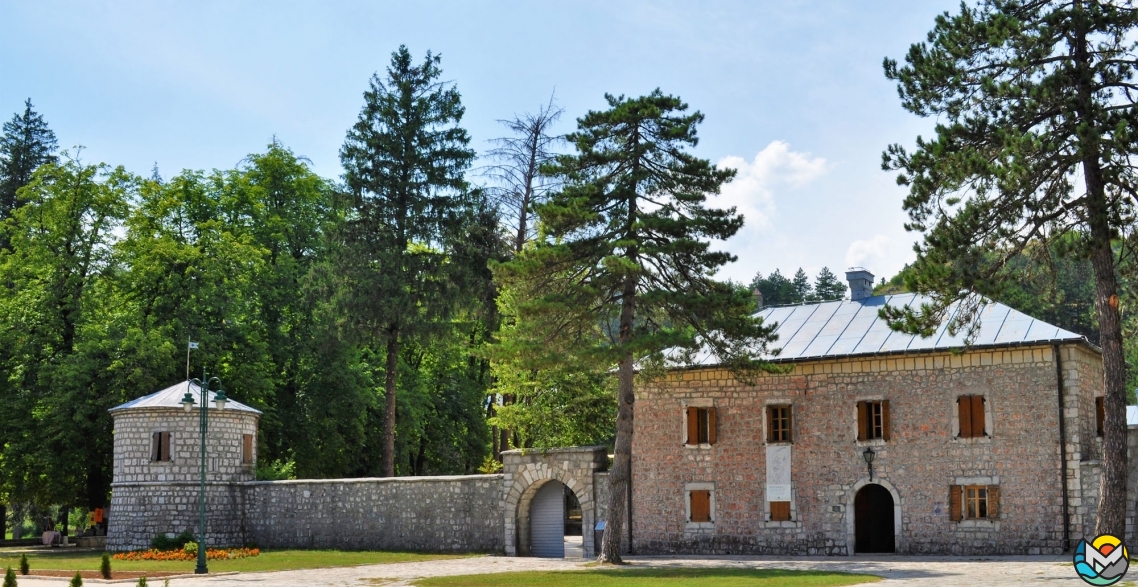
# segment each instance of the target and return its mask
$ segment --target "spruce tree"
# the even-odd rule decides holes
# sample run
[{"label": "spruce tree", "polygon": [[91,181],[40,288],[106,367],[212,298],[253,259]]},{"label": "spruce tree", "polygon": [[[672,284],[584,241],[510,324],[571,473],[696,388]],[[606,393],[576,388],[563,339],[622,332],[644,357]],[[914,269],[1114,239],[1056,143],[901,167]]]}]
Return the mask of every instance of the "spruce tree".
[{"label": "spruce tree", "polygon": [[402,45],[393,55],[384,79],[374,74],[358,122],[351,128],[341,151],[350,206],[342,233],[343,245],[338,266],[342,286],[339,301],[352,331],[385,346],[385,403],[383,441],[383,476],[394,476],[396,400],[400,345],[418,340],[443,327],[457,300],[453,272],[461,270],[448,262],[448,253],[462,237],[471,209],[464,175],[474,157],[467,132],[459,125],[464,112],[458,90],[441,79],[440,58],[428,52],[421,64],[415,65],[407,48]]},{"label": "spruce tree", "polygon": [[939,15],[926,41],[911,46],[903,66],[887,58],[883,64],[887,78],[897,81],[903,107],[920,116],[936,118],[935,137],[917,139],[913,152],[894,144],[883,154],[884,169],[900,171],[898,181],[910,190],[903,204],[911,219],[906,228],[924,233],[906,285],[912,290],[933,295],[933,301],[917,311],[885,313],[898,328],[928,334],[944,318],[951,303],[961,302],[950,319],[950,328],[972,333],[987,298],[999,299],[1008,285],[1020,279],[1013,258],[1025,252],[1054,250],[1052,244],[1069,239],[1061,254],[1091,260],[1105,379],[1104,460],[1095,534],[1125,532],[1127,461],[1125,397],[1126,368],[1121,336],[1119,270],[1131,250],[1138,177],[1132,163],[1138,152],[1138,100],[1133,91],[1138,83],[1138,11],[1128,4],[1080,0],[1064,2],[1026,2],[1022,0],[982,0],[973,5],[962,4],[958,13]]},{"label": "spruce tree", "polygon": [[815,296],[808,277],[801,267],[796,272],[792,280],[792,284],[794,289],[794,293],[795,303],[800,303],[806,301],[812,301]]},{"label": "spruce tree", "polygon": [[752,316],[755,302],[746,288],[712,279],[715,270],[736,259],[728,253],[711,250],[709,240],[730,238],[744,223],[735,210],[706,208],[705,201],[735,175],[734,170],[720,169],[686,151],[697,144],[696,126],[704,119],[700,112],[689,113],[681,99],[655,91],[648,96],[629,98],[606,95],[608,110],[590,112],[578,120],[578,130],[566,137],[576,152],[558,157],[545,171],[558,177],[564,186],[536,209],[544,231],[543,238],[497,272],[508,283],[525,281],[543,293],[519,304],[519,320],[533,319],[554,326],[543,331],[551,348],[565,348],[555,339],[574,339],[582,356],[602,357],[618,371],[618,404],[614,463],[610,477],[610,502],[600,561],[619,562],[630,475],[635,373],[637,363],[671,349],[678,359],[702,349],[712,351],[723,364],[742,374],[764,366],[758,360],[771,331]]},{"label": "spruce tree", "polygon": [[[25,104],[24,114],[14,114],[12,120],[3,124],[3,133],[0,137],[0,221],[10,217],[12,211],[17,205],[16,193],[18,189],[28,184],[34,171],[42,164],[55,161],[55,153],[57,146],[56,138],[41,115],[35,112],[29,97]],[[7,248],[7,242],[0,234],[0,246]]]},{"label": "spruce tree", "polygon": [[839,300],[844,297],[847,289],[846,284],[840,281],[827,267],[823,267],[819,272],[814,281],[814,298],[819,301]]},{"label": "spruce tree", "polygon": [[3,587],[18,587],[18,584],[16,576],[11,567],[7,567],[3,583]]}]

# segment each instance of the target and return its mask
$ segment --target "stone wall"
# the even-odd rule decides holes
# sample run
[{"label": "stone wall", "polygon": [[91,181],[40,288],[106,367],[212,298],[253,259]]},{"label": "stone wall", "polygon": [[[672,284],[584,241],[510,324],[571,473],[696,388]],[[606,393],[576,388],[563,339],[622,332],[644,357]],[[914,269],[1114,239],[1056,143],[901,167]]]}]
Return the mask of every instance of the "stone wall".
[{"label": "stone wall", "polygon": [[[151,408],[138,408],[114,412],[114,445],[113,478],[116,483],[197,481],[200,477],[200,436],[198,410],[187,413],[180,409],[155,407]],[[231,482],[252,481],[255,477],[256,447],[255,441],[253,464],[242,464],[243,434],[257,435],[258,415],[252,412],[231,410],[227,411],[210,408],[209,419],[207,461],[207,482]],[[151,462],[152,436],[156,432],[171,432],[171,461]]]},{"label": "stone wall", "polygon": [[[152,539],[159,534],[175,535],[187,530],[196,535],[199,527],[199,484],[190,482],[157,482],[113,485],[112,503],[108,519],[107,549],[113,551],[139,550],[148,548]],[[244,497],[244,485],[236,483],[210,483],[206,487],[208,546],[240,546],[249,542],[242,516]]]},{"label": "stone wall", "polygon": [[[853,546],[853,497],[869,481],[862,453],[868,446],[876,451],[873,481],[891,490],[897,507],[897,552],[913,554],[1027,554],[1060,552],[1062,539],[1061,459],[1059,454],[1057,370],[1050,345],[1023,349],[834,360],[796,363],[790,373],[759,376],[754,385],[745,385],[720,368],[675,372],[638,392],[633,465],[634,547],[638,553],[852,554]],[[1073,490],[1072,508],[1078,507],[1082,486],[1079,459],[1093,448],[1093,409],[1096,381],[1101,389],[1101,363],[1090,350],[1073,345],[1064,347],[1068,444],[1072,449],[1067,475]],[[793,405],[791,522],[771,522],[765,496],[766,464],[765,405]],[[951,522],[947,514],[950,484],[995,484],[1001,488],[1001,508],[998,520]],[[857,441],[856,402],[863,400],[889,400],[891,415],[891,440]],[[686,405],[716,408],[718,443],[696,447],[684,446],[683,413]],[[988,438],[958,438],[956,397],[973,394],[986,396]],[[712,488],[715,519],[713,524],[689,524],[686,520],[686,486],[697,483]]]},{"label": "stone wall", "polygon": [[582,510],[583,552],[591,554],[594,550],[592,529],[597,518],[596,478],[608,465],[607,449],[602,446],[588,446],[545,450],[539,449],[503,451],[503,476],[501,488],[504,498],[504,541],[506,555],[529,555],[529,509],[534,496],[545,483],[555,482],[563,484],[576,495]]},{"label": "stone wall", "polygon": [[242,486],[245,492],[244,523],[249,540],[263,547],[280,548],[397,550],[405,551],[501,553],[504,549],[503,532],[502,474],[440,477],[410,477],[371,479],[308,480],[246,483]]}]

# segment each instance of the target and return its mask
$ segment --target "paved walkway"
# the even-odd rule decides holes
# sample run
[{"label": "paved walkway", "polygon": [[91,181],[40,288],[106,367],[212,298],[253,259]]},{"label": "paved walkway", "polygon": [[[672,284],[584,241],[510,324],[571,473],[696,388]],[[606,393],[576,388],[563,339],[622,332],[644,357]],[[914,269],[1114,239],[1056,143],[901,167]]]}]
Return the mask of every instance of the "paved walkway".
[{"label": "paved walkway", "polygon": [[[883,576],[886,580],[876,584],[885,587],[970,587],[999,585],[1077,587],[1085,584],[1075,576],[1067,557],[1003,557],[981,558],[951,557],[870,557],[857,556],[821,558],[738,557],[629,557],[634,567],[687,567],[768,568],[856,572]],[[219,587],[232,586],[301,587],[322,586],[337,587],[379,585],[398,587],[414,585],[414,580],[426,577],[531,570],[570,570],[583,568],[584,560],[520,558],[487,556],[461,559],[323,569],[172,579],[170,587]],[[58,587],[66,584],[66,580],[28,579],[19,580],[20,587]],[[1138,569],[1132,569],[1133,579],[1138,580]],[[154,580],[150,584],[161,587],[161,580]]]}]

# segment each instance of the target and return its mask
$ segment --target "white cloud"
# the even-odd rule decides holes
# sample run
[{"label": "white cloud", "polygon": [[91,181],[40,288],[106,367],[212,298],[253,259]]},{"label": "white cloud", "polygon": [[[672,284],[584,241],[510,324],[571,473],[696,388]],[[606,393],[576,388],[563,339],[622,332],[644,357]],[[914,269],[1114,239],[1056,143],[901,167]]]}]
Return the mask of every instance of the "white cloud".
[{"label": "white cloud", "polygon": [[734,206],[745,217],[745,225],[741,232],[756,232],[770,226],[775,212],[776,189],[780,186],[798,188],[806,185],[827,172],[829,166],[824,158],[811,158],[809,154],[791,151],[788,143],[777,140],[770,143],[749,162],[739,156],[726,156],[716,164],[721,168],[734,168],[738,172],[733,181],[724,186],[720,195],[712,199],[711,205],[724,208]]},{"label": "white cloud", "polygon": [[880,266],[886,264],[886,260],[891,262],[895,247],[891,246],[892,238],[884,234],[878,234],[868,239],[856,240],[849,245],[846,254],[846,263],[848,267],[862,266],[867,268],[876,265]]}]

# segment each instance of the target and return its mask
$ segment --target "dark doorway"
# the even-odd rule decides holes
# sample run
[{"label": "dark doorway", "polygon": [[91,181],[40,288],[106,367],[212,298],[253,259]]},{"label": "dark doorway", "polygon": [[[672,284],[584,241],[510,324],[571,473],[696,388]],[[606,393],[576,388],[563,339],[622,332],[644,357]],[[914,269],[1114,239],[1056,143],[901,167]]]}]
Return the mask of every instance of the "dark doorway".
[{"label": "dark doorway", "polygon": [[854,503],[855,553],[895,553],[894,516],[894,504],[891,494],[882,485],[870,484],[863,487],[857,492]]}]

